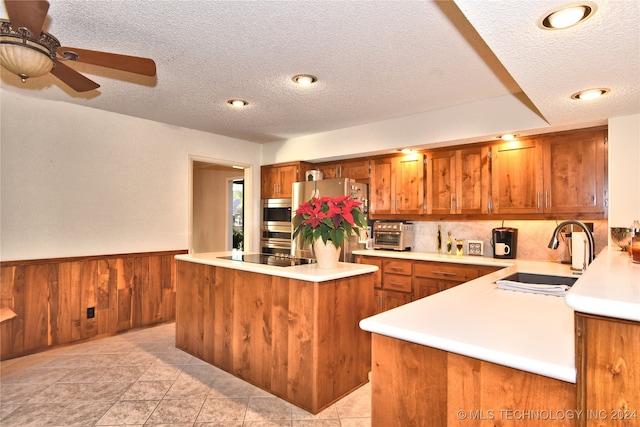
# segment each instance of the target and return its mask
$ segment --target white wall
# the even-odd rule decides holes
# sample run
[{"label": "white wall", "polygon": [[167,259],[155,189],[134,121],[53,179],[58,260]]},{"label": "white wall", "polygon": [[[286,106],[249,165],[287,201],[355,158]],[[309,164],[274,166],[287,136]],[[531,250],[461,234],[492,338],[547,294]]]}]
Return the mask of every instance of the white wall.
[{"label": "white wall", "polygon": [[609,224],[615,227],[629,227],[635,218],[640,220],[640,114],[611,118],[609,122],[609,145],[608,149],[609,161],[609,191],[610,195]]},{"label": "white wall", "polygon": [[459,106],[342,129],[266,144],[263,150],[263,163],[268,164],[299,160],[316,160],[329,158],[354,157],[370,154],[388,153],[398,148],[434,146],[455,142],[459,144],[489,140],[502,133],[527,129],[536,130],[549,129],[549,125],[541,118],[513,96],[504,96]]},{"label": "white wall", "polygon": [[243,165],[253,166],[253,182],[248,182],[247,189],[256,207],[247,213],[250,224],[259,224],[259,193],[252,188],[259,188],[261,146],[253,143],[65,103],[35,100],[1,90],[0,164],[0,259],[4,261],[29,259],[187,249],[189,220],[190,155],[230,161],[241,159]]}]

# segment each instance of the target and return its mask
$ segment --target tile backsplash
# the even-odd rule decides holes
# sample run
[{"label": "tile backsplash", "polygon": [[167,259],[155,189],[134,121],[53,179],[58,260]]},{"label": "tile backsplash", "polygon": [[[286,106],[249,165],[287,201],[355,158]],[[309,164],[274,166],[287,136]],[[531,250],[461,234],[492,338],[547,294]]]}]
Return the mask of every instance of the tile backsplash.
[{"label": "tile backsplash", "polygon": [[[554,250],[547,248],[555,227],[562,221],[505,220],[503,226],[503,221],[481,221],[447,222],[414,221],[414,251],[437,253],[436,241],[437,227],[441,226],[443,237],[443,250],[446,251],[446,244],[447,234],[450,230],[452,239],[461,239],[465,241],[465,255],[466,255],[466,240],[479,240],[484,243],[483,250],[483,256],[493,256],[493,251],[490,243],[492,228],[505,227],[518,228],[517,258],[528,259],[560,261],[565,258],[565,246],[562,240],[558,249]],[[607,221],[583,221],[589,223],[593,223],[594,229],[595,250],[596,256],[608,243],[609,230]]]}]

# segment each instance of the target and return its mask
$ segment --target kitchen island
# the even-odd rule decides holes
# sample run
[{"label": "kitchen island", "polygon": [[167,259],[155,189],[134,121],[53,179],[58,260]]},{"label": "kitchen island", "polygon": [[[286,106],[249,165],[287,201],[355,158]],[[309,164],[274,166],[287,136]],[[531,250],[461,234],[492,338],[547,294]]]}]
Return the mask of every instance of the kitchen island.
[{"label": "kitchen island", "polygon": [[[596,369],[605,370],[612,365],[619,379],[613,388],[617,401],[606,404],[604,398],[588,400],[585,396],[592,394],[576,367],[590,365],[581,358],[585,352],[575,345],[574,312],[564,298],[501,290],[494,284],[497,280],[516,272],[569,276],[574,275],[567,266],[558,263],[510,260],[511,266],[445,291],[363,320],[361,326],[372,333],[372,426],[402,425],[407,426],[466,426],[499,425],[542,426],[587,425],[587,416],[596,421],[590,411],[605,410],[610,423],[614,408],[631,417],[637,417],[639,379],[638,345],[640,338],[638,330],[625,322],[624,342],[617,345],[623,353],[608,354],[609,361]],[[640,267],[618,252],[611,254],[604,250],[566,297],[584,304],[586,298],[596,292],[605,300],[615,299],[619,305],[605,313],[610,316],[623,306],[625,313],[640,313]],[[589,300],[587,307],[601,307],[596,301]],[[609,276],[613,281],[601,280]],[[637,418],[628,419],[637,424]],[[597,378],[602,382],[605,374]],[[596,335],[603,329],[595,329]]]},{"label": "kitchen island", "polygon": [[371,368],[371,335],[358,327],[359,321],[373,314],[373,295],[372,276],[377,267],[340,262],[337,269],[323,270],[312,264],[283,267],[250,263],[219,258],[231,252],[177,255],[177,290],[176,347],[315,414],[368,381],[368,375]]}]

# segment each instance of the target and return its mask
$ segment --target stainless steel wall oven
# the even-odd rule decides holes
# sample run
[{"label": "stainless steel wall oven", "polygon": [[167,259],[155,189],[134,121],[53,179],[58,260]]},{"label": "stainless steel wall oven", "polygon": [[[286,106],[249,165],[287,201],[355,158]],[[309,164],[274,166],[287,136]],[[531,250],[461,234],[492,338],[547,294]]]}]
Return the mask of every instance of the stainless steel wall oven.
[{"label": "stainless steel wall oven", "polygon": [[262,206],[261,235],[261,252],[268,254],[289,254],[291,250],[291,245],[292,231],[291,220],[292,214],[291,199],[285,198],[280,199],[262,199]]}]

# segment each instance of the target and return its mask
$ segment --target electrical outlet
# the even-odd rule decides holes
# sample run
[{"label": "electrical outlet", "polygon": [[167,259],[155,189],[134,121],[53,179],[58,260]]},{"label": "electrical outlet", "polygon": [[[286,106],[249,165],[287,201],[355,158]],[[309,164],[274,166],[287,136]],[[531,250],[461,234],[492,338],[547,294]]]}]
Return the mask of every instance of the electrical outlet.
[{"label": "electrical outlet", "polygon": [[87,319],[90,319],[95,317],[95,307],[91,307],[87,308]]},{"label": "electrical outlet", "polygon": [[467,254],[470,255],[482,256],[483,254],[483,241],[469,240],[467,242]]}]

